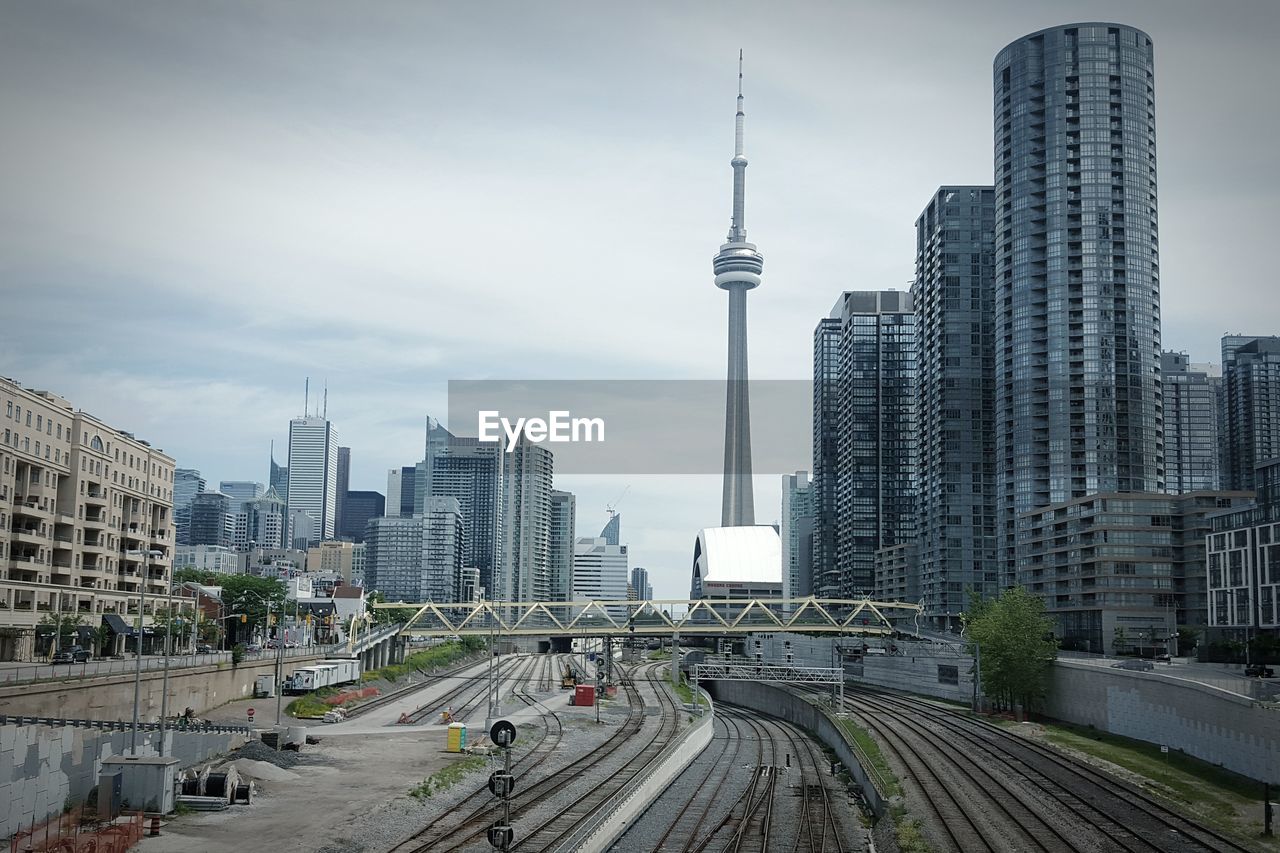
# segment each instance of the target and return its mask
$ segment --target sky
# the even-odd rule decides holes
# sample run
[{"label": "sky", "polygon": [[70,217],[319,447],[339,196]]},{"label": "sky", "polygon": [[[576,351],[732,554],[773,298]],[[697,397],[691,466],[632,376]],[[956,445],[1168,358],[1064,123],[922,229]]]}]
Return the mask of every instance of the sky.
[{"label": "sky", "polygon": [[[266,479],[269,442],[283,461],[288,421],[328,385],[328,414],[352,454],[351,488],[385,491],[386,470],[421,459],[425,416],[444,417],[449,379],[714,379],[725,375],[726,296],[712,284],[711,260],[728,229],[737,51],[745,50],[747,234],[765,256],[764,284],[749,296],[750,371],[753,378],[809,379],[813,328],[844,289],[907,289],[914,272],[914,221],[940,184],[992,182],[991,60],[1004,45],[1042,26],[1105,19],[1143,28],[1155,42],[1163,346],[1215,362],[1222,333],[1280,333],[1271,252],[1280,120],[1275,87],[1280,5],[1270,2],[967,2],[653,3],[233,2],[41,2],[0,3],[0,374],[55,393],[162,448],[209,479]],[[616,499],[633,564],[648,566],[659,596],[685,597],[696,530],[719,523],[720,481],[716,476],[570,476],[556,482],[578,494],[578,534],[595,534]],[[756,477],[757,521],[778,519],[779,477]]]}]

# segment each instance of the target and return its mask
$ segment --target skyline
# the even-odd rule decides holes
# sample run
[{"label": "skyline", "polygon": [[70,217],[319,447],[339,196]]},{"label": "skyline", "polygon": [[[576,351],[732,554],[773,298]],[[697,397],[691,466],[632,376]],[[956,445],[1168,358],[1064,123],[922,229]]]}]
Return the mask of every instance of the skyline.
[{"label": "skyline", "polygon": [[[306,375],[331,387],[331,417],[354,456],[350,488],[386,491],[385,470],[419,461],[425,416],[442,413],[446,379],[517,376],[533,378],[715,378],[723,368],[722,299],[705,281],[708,233],[723,221],[724,98],[739,47],[752,57],[754,235],[769,247],[771,286],[754,296],[750,324],[757,378],[808,378],[812,329],[842,290],[906,289],[914,266],[914,219],[939,185],[991,182],[990,62],[1005,44],[1042,27],[1098,16],[1146,30],[1156,43],[1164,348],[1216,363],[1218,335],[1276,332],[1280,312],[1266,301],[1265,211],[1276,170],[1266,149],[1280,119],[1243,105],[1264,102],[1270,64],[1264,40],[1277,10],[1257,2],[1214,11],[1189,4],[1082,4],[1067,10],[994,3],[975,21],[943,4],[908,27],[905,13],[875,7],[791,18],[760,6],[730,35],[716,29],[713,9],[684,10],[679,21],[633,11],[543,16],[515,6],[488,42],[469,36],[490,22],[476,10],[429,11],[386,4],[358,15],[335,5],[304,18],[294,3],[210,9],[200,20],[157,4],[130,4],[106,16],[83,4],[9,8],[0,36],[0,69],[25,85],[0,90],[13,139],[0,170],[10,191],[0,203],[0,251],[12,289],[25,286],[0,349],[4,374],[56,393],[152,442],[210,479],[267,479],[267,443],[285,437]],[[715,519],[718,477],[640,482],[624,503],[634,564],[654,567],[654,585],[687,584],[692,534]],[[557,487],[577,493],[583,530],[633,478],[557,478]],[[760,521],[779,517],[778,477],[756,480]],[[622,43],[581,39],[596,24]],[[846,54],[847,32],[877,32]],[[48,315],[66,323],[56,339],[41,328]],[[626,264],[630,242],[642,245],[645,264]]]}]

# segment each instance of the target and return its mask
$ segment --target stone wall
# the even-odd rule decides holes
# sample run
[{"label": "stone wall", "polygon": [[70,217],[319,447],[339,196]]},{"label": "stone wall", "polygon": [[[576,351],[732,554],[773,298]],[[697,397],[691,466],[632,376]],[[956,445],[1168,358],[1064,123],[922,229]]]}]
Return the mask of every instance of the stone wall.
[{"label": "stone wall", "polygon": [[1118,671],[1059,659],[1054,666],[1050,693],[1045,709],[1046,716],[1096,728],[1106,732],[1160,744],[1261,781],[1280,783],[1280,709],[1263,705],[1245,697],[1198,682],[1133,671]]},{"label": "stone wall", "polygon": [[[134,674],[116,674],[101,677],[64,681],[37,682],[0,688],[0,714],[96,720],[132,720]],[[258,661],[233,667],[225,663],[171,670],[169,677],[169,716],[180,715],[188,706],[199,714],[233,700],[252,696],[254,682],[257,676],[274,674],[275,661]],[[143,671],[141,677],[140,718],[146,721],[158,721],[162,705],[163,674],[159,671]],[[311,665],[318,657],[287,657],[283,663],[283,674],[288,677],[296,668]]]},{"label": "stone wall", "polygon": [[[61,811],[65,805],[83,803],[97,783],[103,760],[111,756],[130,753],[132,733],[127,731],[105,732],[100,730],[65,727],[2,725],[0,729],[0,838],[7,838],[24,827],[28,828]],[[168,731],[166,735],[167,753],[179,758],[181,768],[193,765],[242,745],[246,737],[236,734]],[[139,754],[157,755],[158,732],[139,732]]]}]

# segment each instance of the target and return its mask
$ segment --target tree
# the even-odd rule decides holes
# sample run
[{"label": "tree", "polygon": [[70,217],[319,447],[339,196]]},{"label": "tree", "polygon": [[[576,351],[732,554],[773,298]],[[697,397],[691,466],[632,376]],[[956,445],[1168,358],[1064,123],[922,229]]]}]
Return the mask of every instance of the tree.
[{"label": "tree", "polygon": [[173,581],[175,585],[191,582],[209,586],[220,586],[219,577],[216,573],[188,567],[173,570]]},{"label": "tree", "polygon": [[1057,652],[1057,643],[1052,635],[1053,623],[1044,613],[1043,602],[1019,586],[1004,590],[998,599],[974,602],[969,613],[964,615],[971,650],[979,655],[982,688],[986,696],[1000,708],[1010,708],[1017,703],[1029,709],[1042,701],[1047,691],[1049,671]]},{"label": "tree", "polygon": [[245,575],[225,575],[218,578],[222,591],[222,601],[227,615],[246,615],[251,623],[265,623],[268,610],[273,614],[281,614],[286,598],[285,585],[277,579],[256,577]]},{"label": "tree", "polygon": [[373,605],[379,603],[385,603],[385,597],[379,591],[373,591],[366,597],[366,605],[373,618],[375,625],[381,626],[406,623],[416,613],[418,608],[411,607],[399,608],[374,608]]},{"label": "tree", "polygon": [[51,613],[43,616],[40,621],[41,625],[52,626],[54,630],[49,633],[58,634],[56,646],[62,650],[75,644],[76,628],[86,623],[83,615],[76,613],[67,613],[55,614]]}]

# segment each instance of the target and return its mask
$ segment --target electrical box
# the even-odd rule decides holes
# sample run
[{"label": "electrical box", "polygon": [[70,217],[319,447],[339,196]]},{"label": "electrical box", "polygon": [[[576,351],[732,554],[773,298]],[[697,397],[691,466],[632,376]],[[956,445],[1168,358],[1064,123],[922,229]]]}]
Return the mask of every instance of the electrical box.
[{"label": "electrical box", "polygon": [[122,785],[122,773],[118,770],[101,773],[99,777],[97,805],[98,813],[101,820],[112,820],[120,815],[121,807]]}]

